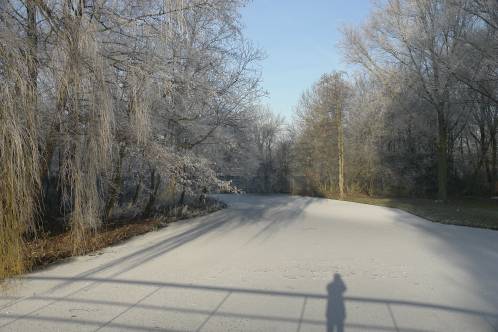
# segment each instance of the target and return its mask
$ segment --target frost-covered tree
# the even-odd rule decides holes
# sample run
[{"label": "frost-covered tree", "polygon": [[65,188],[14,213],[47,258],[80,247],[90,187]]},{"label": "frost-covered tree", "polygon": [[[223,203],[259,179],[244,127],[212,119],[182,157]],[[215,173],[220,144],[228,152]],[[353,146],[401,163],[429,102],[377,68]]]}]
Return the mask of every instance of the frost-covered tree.
[{"label": "frost-covered tree", "polygon": [[161,206],[184,204],[214,188],[228,185],[218,179],[215,156],[206,152],[207,146],[223,145],[231,130],[243,127],[243,120],[249,116],[260,94],[258,70],[255,66],[261,55],[242,35],[239,11],[246,1],[238,0],[135,0],[131,1],[41,0],[2,0],[0,4],[0,185],[0,236],[9,246],[1,246],[2,274],[21,270],[22,261],[19,249],[27,232],[35,229],[36,211],[41,226],[47,229],[71,228],[75,252],[86,238],[106,221],[120,213],[151,214]]}]

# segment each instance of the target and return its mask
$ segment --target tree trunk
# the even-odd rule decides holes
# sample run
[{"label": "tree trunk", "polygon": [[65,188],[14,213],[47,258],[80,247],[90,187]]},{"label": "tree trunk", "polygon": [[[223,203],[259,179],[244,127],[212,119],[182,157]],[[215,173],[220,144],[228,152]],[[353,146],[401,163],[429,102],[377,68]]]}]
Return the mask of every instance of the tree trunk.
[{"label": "tree trunk", "polygon": [[344,137],[342,119],[342,111],[341,104],[339,103],[336,111],[337,131],[338,153],[338,175],[339,197],[341,200],[344,199]]},{"label": "tree trunk", "polygon": [[118,196],[121,191],[121,174],[122,162],[124,157],[125,151],[125,146],[124,144],[120,146],[116,168],[114,172],[114,176],[110,188],[109,198],[105,207],[104,214],[104,220],[107,221],[110,217],[113,209],[116,203]]},{"label": "tree trunk", "polygon": [[447,201],[447,193],[448,171],[448,153],[447,155],[448,136],[445,115],[443,106],[438,111],[437,115],[438,117],[438,199],[444,202]]},{"label": "tree trunk", "polygon": [[149,197],[148,203],[144,209],[143,215],[146,216],[150,216],[152,209],[153,208],[156,201],[158,190],[160,186],[161,179],[159,174],[156,174],[156,173],[155,169],[152,169],[151,174],[151,191]]},{"label": "tree trunk", "polygon": [[38,34],[36,22],[37,8],[34,0],[26,0],[26,12],[27,16],[26,23],[26,30],[28,50],[27,62],[27,66],[29,77],[29,87],[30,111],[33,116],[27,116],[27,125],[30,133],[35,133],[37,129],[38,116],[37,111],[38,98],[37,91],[38,83],[37,85],[38,73]]},{"label": "tree trunk", "polygon": [[180,197],[178,205],[181,206],[184,204],[185,200],[185,189],[183,189]]},{"label": "tree trunk", "polygon": [[497,138],[496,129],[495,131],[491,136],[491,179],[490,184],[491,194],[493,195],[498,193],[497,182],[497,171],[498,173],[497,164]]},{"label": "tree trunk", "polygon": [[138,200],[140,194],[142,183],[142,179],[140,176],[139,181],[135,189],[134,194],[132,200],[130,204],[130,208],[132,206],[135,206]]},{"label": "tree trunk", "polygon": [[37,53],[38,39],[36,23],[36,11],[37,13],[35,2],[34,0],[27,0],[26,3],[27,23],[26,30],[28,41],[28,50],[29,56],[27,66],[31,82],[31,88],[34,93],[32,98],[35,98],[37,90],[38,66],[38,60]]}]

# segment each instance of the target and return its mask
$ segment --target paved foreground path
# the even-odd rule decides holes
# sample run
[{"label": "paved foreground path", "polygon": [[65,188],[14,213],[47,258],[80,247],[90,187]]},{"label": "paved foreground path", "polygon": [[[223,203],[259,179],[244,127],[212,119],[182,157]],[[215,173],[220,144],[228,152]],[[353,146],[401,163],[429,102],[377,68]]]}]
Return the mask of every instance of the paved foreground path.
[{"label": "paved foreground path", "polygon": [[343,322],[345,331],[498,331],[498,232],[430,223],[399,210],[330,200],[284,196],[248,196],[219,196],[229,204],[229,208],[204,217],[176,223],[162,230],[138,237],[121,245],[28,275],[14,283],[0,295],[0,331],[236,331],[324,331]]}]

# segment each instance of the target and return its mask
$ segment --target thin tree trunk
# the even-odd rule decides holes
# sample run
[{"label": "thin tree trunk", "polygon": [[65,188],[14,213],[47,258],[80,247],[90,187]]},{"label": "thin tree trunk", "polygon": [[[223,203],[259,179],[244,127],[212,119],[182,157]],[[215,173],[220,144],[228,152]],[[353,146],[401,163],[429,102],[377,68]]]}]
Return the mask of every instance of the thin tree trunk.
[{"label": "thin tree trunk", "polygon": [[446,125],[446,121],[444,111],[444,107],[441,107],[438,111],[437,116],[438,114],[438,199],[444,202],[447,201],[447,193],[448,171],[448,156],[447,151],[448,139],[448,135]]},{"label": "thin tree trunk", "polygon": [[140,177],[139,182],[137,185],[132,199],[131,206],[135,206],[138,200],[139,195],[141,190],[142,183],[142,179]]},{"label": "thin tree trunk", "polygon": [[145,208],[144,209],[143,215],[146,216],[150,216],[152,209],[153,208],[156,201],[158,190],[160,186],[161,179],[159,174],[156,174],[156,173],[155,169],[152,169],[151,174],[151,193],[150,193],[148,202]]},{"label": "thin tree trunk", "polygon": [[498,173],[497,164],[497,138],[496,129],[495,131],[491,136],[491,181],[490,185],[491,193],[493,194],[497,194],[498,192],[497,179],[497,171]]},{"label": "thin tree trunk", "polygon": [[337,106],[336,114],[337,128],[338,155],[338,175],[339,197],[341,200],[344,199],[344,137],[342,119],[342,108],[339,102]]},{"label": "thin tree trunk", "polygon": [[126,145],[122,144],[119,150],[118,158],[114,175],[110,188],[109,198],[104,211],[104,220],[107,221],[110,217],[113,209],[116,203],[118,196],[121,191],[121,186],[122,180],[121,174],[122,162],[124,157],[125,151],[125,146]]},{"label": "thin tree trunk", "polygon": [[[38,38],[36,22],[36,14],[37,12],[35,2],[34,0],[26,0],[27,24],[26,32],[28,39],[28,50],[29,54],[28,63],[28,69],[31,82],[31,87],[33,94],[34,101],[36,102],[37,87],[38,69],[38,59],[37,55],[38,47]],[[32,105],[35,107],[36,103]]]},{"label": "thin tree trunk", "polygon": [[34,0],[26,0],[26,12],[27,16],[26,23],[26,30],[28,50],[27,63],[27,67],[29,75],[29,85],[30,111],[34,115],[27,117],[27,124],[29,132],[34,133],[37,131],[38,114],[37,115],[38,93],[38,81],[37,83],[38,75],[38,34],[36,22],[37,8]]}]

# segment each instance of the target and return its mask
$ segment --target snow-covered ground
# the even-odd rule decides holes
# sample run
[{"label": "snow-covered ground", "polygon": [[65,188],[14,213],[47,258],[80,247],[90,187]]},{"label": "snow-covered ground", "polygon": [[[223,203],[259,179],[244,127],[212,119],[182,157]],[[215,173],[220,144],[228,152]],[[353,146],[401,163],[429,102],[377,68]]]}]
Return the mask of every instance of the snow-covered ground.
[{"label": "snow-covered ground", "polygon": [[432,223],[395,209],[320,199],[278,195],[266,196],[222,196],[230,207],[208,216],[176,223],[162,230],[145,235],[95,254],[76,258],[14,282],[0,295],[0,331],[157,331],[326,331],[327,327],[340,322],[345,315],[344,331],[498,331],[498,232]]}]

